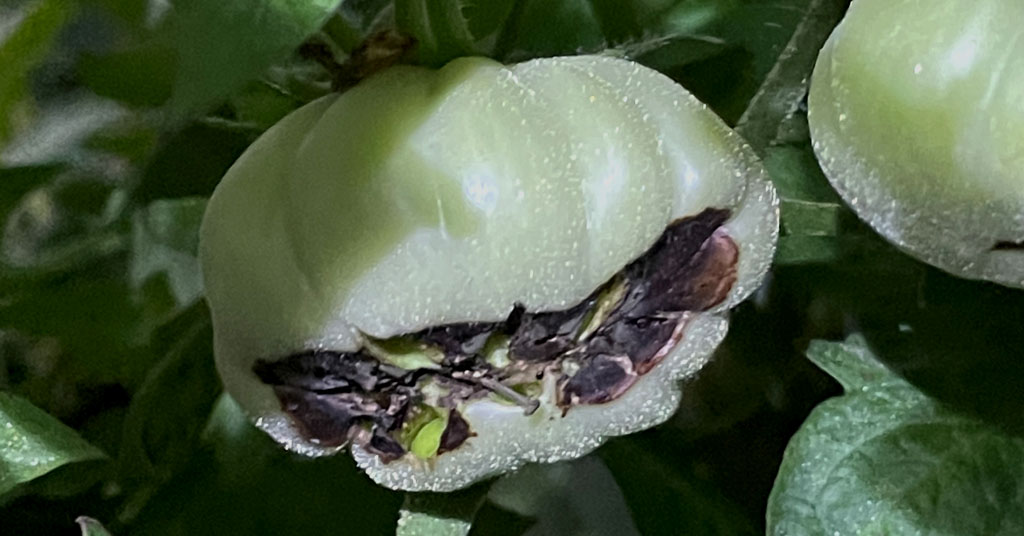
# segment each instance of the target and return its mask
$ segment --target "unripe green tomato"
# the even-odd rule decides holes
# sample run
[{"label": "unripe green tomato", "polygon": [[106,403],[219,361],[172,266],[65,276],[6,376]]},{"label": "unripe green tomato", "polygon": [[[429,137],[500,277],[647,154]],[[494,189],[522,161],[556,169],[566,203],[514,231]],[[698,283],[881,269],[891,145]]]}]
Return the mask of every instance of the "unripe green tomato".
[{"label": "unripe green tomato", "polygon": [[856,0],[821,52],[812,79],[809,104],[811,134],[820,163],[832,184],[857,214],[891,242],[920,259],[959,276],[994,281],[1008,286],[1024,287],[1024,41],[1020,29],[1024,14],[1024,3],[1019,0],[987,0],[940,2],[929,0]]},{"label": "unripe green tomato", "polygon": [[[666,420],[679,404],[679,380],[697,373],[727,330],[726,312],[757,288],[771,261],[777,234],[777,200],[766,173],[749,147],[687,91],[659,73],[621,59],[582,56],[536,60],[509,67],[480,58],[457,59],[438,71],[404,65],[382,72],[343,94],[324,97],[293,112],[259,138],[229,170],[210,201],[201,232],[201,261],[214,324],[216,361],[226,389],[266,432],[292,450],[311,455],[335,454],[350,437],[354,457],[375,481],[395,489],[447,491],[532,463],[578,458],[610,437],[639,431]],[[563,386],[578,364],[562,361],[543,369],[546,380],[511,386],[525,394],[478,393],[456,405],[471,434],[462,445],[447,451],[437,448],[450,409],[430,407],[409,418],[393,435],[405,450],[387,460],[367,446],[367,436],[384,425],[364,423],[338,438],[308,433],[324,422],[295,421],[295,406],[278,398],[289,388],[264,384],[267,377],[294,372],[277,359],[307,351],[353,352],[387,345],[382,340],[458,323],[512,323],[516,314],[534,315],[573,308],[601,289],[599,304],[616,303],[616,275],[654,246],[673,221],[713,213],[727,216],[704,247],[719,239],[731,274],[711,282],[723,293],[701,310],[674,312],[682,333],[650,369],[605,403],[574,403]],[[450,370],[432,346],[404,339],[420,350],[388,361],[391,370]],[[494,356],[480,370],[503,367],[511,360],[499,351]],[[526,411],[509,400],[532,397]],[[586,319],[609,317],[596,305]],[[301,394],[322,401],[334,394]]]}]

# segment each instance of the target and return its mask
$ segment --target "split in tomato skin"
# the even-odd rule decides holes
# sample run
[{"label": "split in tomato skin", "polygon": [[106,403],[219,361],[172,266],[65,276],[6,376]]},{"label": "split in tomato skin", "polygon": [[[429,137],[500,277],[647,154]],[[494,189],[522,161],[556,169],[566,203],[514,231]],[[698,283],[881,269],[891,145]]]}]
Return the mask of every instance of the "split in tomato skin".
[{"label": "split in tomato skin", "polygon": [[[666,420],[680,403],[681,381],[698,373],[726,332],[728,310],[753,292],[768,269],[778,231],[777,199],[762,164],[742,140],[690,94],[665,76],[620,58],[581,56],[543,59],[507,66],[479,58],[462,58],[437,71],[400,65],[376,74],[345,93],[321,99],[295,111],[257,140],[228,173],[208,205],[200,245],[218,367],[227,392],[251,415],[255,423],[288,449],[311,456],[334,455],[347,443],[358,465],[383,486],[410,491],[449,491],[530,463],[577,458],[614,436],[636,432]],[[680,314],[686,330],[667,329],[678,319],[645,315],[610,338],[597,331],[626,294],[624,268],[654,246],[672,223],[699,215],[711,207],[726,211],[725,222],[710,229],[713,247],[724,252],[706,258],[708,266],[735,263],[735,278],[697,277],[693,286],[725,296],[717,305]],[[404,378],[406,370],[427,370],[413,381],[375,380],[425,398],[415,405],[375,397],[373,408],[353,403],[351,392],[332,392],[330,403],[295,400],[310,395],[292,392],[283,406],[279,392],[295,386],[259,367],[289,355],[319,352],[332,359],[344,354],[377,362],[376,374]],[[588,364],[563,358],[565,382],[548,373],[536,381],[550,354],[577,349],[569,335],[611,348],[610,360],[637,373],[599,378],[595,388],[567,382]],[[291,414],[304,405],[319,414],[335,408],[343,398],[350,407],[346,429],[315,418],[305,426]],[[635,363],[619,341],[635,330],[671,338],[675,346],[651,344]],[[523,368],[515,378],[481,375],[478,354],[493,369]],[[379,408],[404,416],[378,426],[372,417]],[[437,389],[438,370],[450,372],[446,385]],[[531,329],[490,330],[498,322]],[[572,403],[576,400],[610,398],[605,403]]]},{"label": "split in tomato skin", "polygon": [[[708,209],[697,215],[672,223],[650,249],[586,299],[564,311],[528,313],[518,303],[504,322],[444,325],[397,337],[439,352],[438,359],[422,368],[401,368],[364,350],[354,352],[306,351],[276,360],[257,360],[252,371],[266,384],[272,385],[284,411],[294,419],[308,440],[327,446],[339,446],[352,441],[389,463],[410,452],[421,433],[407,433],[409,421],[418,413],[430,411],[443,426],[436,445],[419,454],[430,458],[458,448],[473,434],[457,408],[473,400],[489,396],[522,405],[529,416],[540,403],[520,393],[543,383],[549,375],[558,387],[557,401],[565,414],[575,405],[608,403],[622,396],[641,376],[656,366],[683,334],[689,313],[707,310],[722,302],[735,282],[738,249],[720,227],[730,218],[728,210]],[[506,345],[507,363],[502,368],[489,361],[485,351],[492,337]],[[431,398],[420,390],[444,390],[445,396]]]}]

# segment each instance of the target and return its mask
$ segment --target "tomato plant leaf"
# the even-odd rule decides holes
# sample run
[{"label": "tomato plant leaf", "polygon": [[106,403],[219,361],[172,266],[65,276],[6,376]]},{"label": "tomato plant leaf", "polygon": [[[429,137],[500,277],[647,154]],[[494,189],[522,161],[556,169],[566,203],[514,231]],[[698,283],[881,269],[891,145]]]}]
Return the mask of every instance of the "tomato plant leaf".
[{"label": "tomato plant leaf", "polygon": [[133,491],[127,503],[123,516],[130,519],[144,504],[152,492],[167,481],[188,462],[199,443],[200,434],[220,391],[220,384],[213,363],[210,319],[205,303],[200,301],[182,313],[180,318],[169,326],[178,335],[164,334],[164,338],[174,340],[167,355],[150,370],[145,380],[133,398],[126,417],[118,464],[122,484]]},{"label": "tomato plant leaf", "polygon": [[685,466],[681,467],[672,457],[663,455],[666,444],[648,434],[615,439],[597,452],[608,466],[622,490],[640,534],[649,535],[664,535],[714,533],[719,534],[752,535],[757,533],[742,511],[720,495],[720,491]]},{"label": "tomato plant leaf", "polygon": [[[507,50],[508,59],[521,60],[526,58],[570,54],[580,50],[595,52],[607,47],[611,42],[604,34],[601,22],[592,2],[588,0],[569,0],[561,2],[549,2],[541,0],[524,0],[517,8],[514,20],[510,21],[511,28],[503,38],[502,48]],[[632,10],[631,2],[620,2],[623,11]]]},{"label": "tomato plant leaf", "polygon": [[118,46],[91,56],[81,66],[83,80],[95,91],[133,105],[146,106],[164,105],[172,126],[197,115],[259,75],[273,63],[284,58],[327,20],[339,4],[339,0],[231,1],[175,0],[163,9],[151,8],[152,30],[138,29],[123,36]]},{"label": "tomato plant leaf", "polygon": [[[0,18],[4,18],[5,31],[0,31],[0,63],[3,67],[3,75],[0,79],[0,148],[4,145],[13,129],[13,122],[17,117],[16,109],[28,95],[27,83],[30,72],[44,60],[59,32],[70,17],[74,9],[74,3],[59,0],[40,0],[23,5],[16,9],[0,6]],[[7,20],[16,21],[9,27]]]},{"label": "tomato plant leaf", "polygon": [[394,2],[390,0],[347,0],[342,2],[337,10],[327,21],[324,25],[323,30],[339,48],[346,52],[350,52],[361,44],[368,32],[372,31],[386,20],[389,15],[393,17]]},{"label": "tomato plant leaf", "polygon": [[417,53],[419,62],[428,65],[439,66],[458,56],[487,54],[492,50],[497,33],[513,8],[514,0],[488,0],[478,1],[456,0],[396,0],[395,5],[395,20],[399,30],[414,37],[417,42]]},{"label": "tomato plant leaf", "polygon": [[137,211],[133,220],[133,243],[130,275],[133,285],[140,289],[146,281],[157,276],[164,276],[178,307],[185,306],[199,298],[202,292],[202,283],[197,255],[199,226],[206,206],[206,198],[184,198],[184,199],[155,201],[145,208]]},{"label": "tomato plant leaf", "polygon": [[442,65],[449,58],[472,53],[474,46],[473,37],[468,28],[468,22],[462,13],[463,2],[454,0],[434,2],[427,0],[397,0],[395,4],[395,13],[396,23],[400,31],[413,36],[417,43],[417,53],[421,62],[430,65]]},{"label": "tomato plant leaf", "polygon": [[[895,288],[896,282],[873,278],[872,284],[883,284],[884,291],[875,299],[862,304],[854,319],[878,357],[928,395],[961,410],[1020,434],[1024,433],[1024,424],[1020,417],[1024,410],[1024,362],[1020,359],[1024,341],[1021,320],[1024,316],[1024,292],[988,282],[968,280],[956,277],[902,255],[902,260],[919,271],[903,291]],[[889,265],[898,259],[887,259]]]},{"label": "tomato plant leaf", "polygon": [[321,25],[338,4],[339,0],[285,1],[228,1],[180,0],[174,3],[174,19],[170,22],[178,58],[178,69],[170,101],[171,111],[187,116],[208,105],[211,101],[221,98],[267,68],[273,61],[281,59]]},{"label": "tomato plant leaf", "polygon": [[200,449],[174,473],[174,478],[158,489],[131,525],[131,533],[152,536],[168,535],[279,534],[386,534],[394,529],[401,496],[376,485],[360,474],[350,458],[339,456],[313,459],[287,452],[254,426],[241,408],[228,395],[222,395],[216,402],[203,431]]},{"label": "tomato plant leaf", "polygon": [[[621,536],[640,536],[622,492],[612,474],[599,456],[588,456],[577,460],[553,464],[531,464],[496,481],[488,491],[488,500],[496,506],[524,517],[536,520],[529,534],[557,534],[567,536],[580,536],[596,534],[613,534]],[[479,520],[475,528],[482,529]],[[480,532],[490,534],[490,528]]]},{"label": "tomato plant leaf", "polygon": [[165,198],[178,198],[210,195],[224,173],[252,141],[255,137],[254,132],[227,128],[223,123],[202,123],[196,122],[167,139],[150,158],[142,174],[141,182],[134,194],[140,201],[147,202]]},{"label": "tomato plant leaf", "polygon": [[84,440],[72,429],[24,399],[6,392],[0,392],[0,496],[7,494],[18,487],[67,464],[105,458],[105,454]]},{"label": "tomato plant leaf", "polygon": [[1024,491],[1024,441],[974,419],[956,413],[928,397],[881,365],[858,335],[842,343],[814,342],[807,356],[846,387],[846,395],[819,404],[789,444],[768,505],[769,534],[843,534],[850,533],[889,534],[1017,534],[1024,530],[1024,509],[1019,508]]}]

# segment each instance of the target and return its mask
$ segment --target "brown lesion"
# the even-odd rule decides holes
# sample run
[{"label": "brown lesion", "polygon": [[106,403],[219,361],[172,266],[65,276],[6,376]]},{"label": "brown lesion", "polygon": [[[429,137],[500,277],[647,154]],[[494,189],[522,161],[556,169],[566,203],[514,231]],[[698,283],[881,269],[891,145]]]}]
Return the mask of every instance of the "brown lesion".
[{"label": "brown lesion", "polygon": [[999,241],[989,250],[994,251],[1024,251],[1024,239],[1019,241]]},{"label": "brown lesion", "polygon": [[[685,326],[694,314],[723,303],[737,280],[738,248],[723,226],[731,214],[725,209],[708,209],[697,215],[672,222],[654,245],[586,299],[566,310],[530,313],[517,304],[503,321],[446,324],[399,337],[441,356],[429,367],[409,369],[394,365],[365,349],[354,352],[310,350],[275,360],[257,360],[253,371],[264,383],[272,386],[284,410],[292,417],[306,439],[331,447],[356,442],[386,462],[402,457],[408,450],[408,424],[425,411],[444,414],[447,422],[435,456],[457,448],[474,434],[459,410],[471,400],[489,397],[522,407],[527,415],[538,409],[536,395],[549,375],[555,379],[557,403],[564,413],[578,405],[601,404],[616,400],[667,356],[684,335]],[[507,358],[497,362],[491,355],[495,343],[507,350]]]}]

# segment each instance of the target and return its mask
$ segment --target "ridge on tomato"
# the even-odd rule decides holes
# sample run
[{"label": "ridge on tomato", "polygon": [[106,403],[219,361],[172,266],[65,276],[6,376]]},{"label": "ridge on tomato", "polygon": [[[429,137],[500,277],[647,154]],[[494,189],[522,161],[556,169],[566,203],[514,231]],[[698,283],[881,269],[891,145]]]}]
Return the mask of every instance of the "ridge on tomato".
[{"label": "ridge on tomato", "polygon": [[1024,4],[1016,0],[984,0],[938,4],[928,0],[856,0],[821,52],[813,75],[809,99],[809,120],[815,151],[829,180],[854,211],[889,241],[922,260],[954,274],[1024,288],[1024,61],[1024,41],[1020,29]]},{"label": "ridge on tomato", "polygon": [[757,288],[770,263],[778,233],[777,199],[763,167],[743,141],[682,87],[654,71],[625,60],[593,56],[538,59],[509,67],[481,58],[457,59],[438,71],[402,65],[378,74],[343,94],[325,97],[293,112],[256,141],[226,174],[210,201],[201,232],[201,261],[214,324],[216,361],[226,389],[270,435],[290,449],[310,455],[332,454],[349,444],[358,464],[376,481],[394,489],[448,491],[531,462],[549,462],[582,456],[610,437],[642,430],[666,420],[679,404],[679,381],[697,374],[727,330],[727,311]]}]

